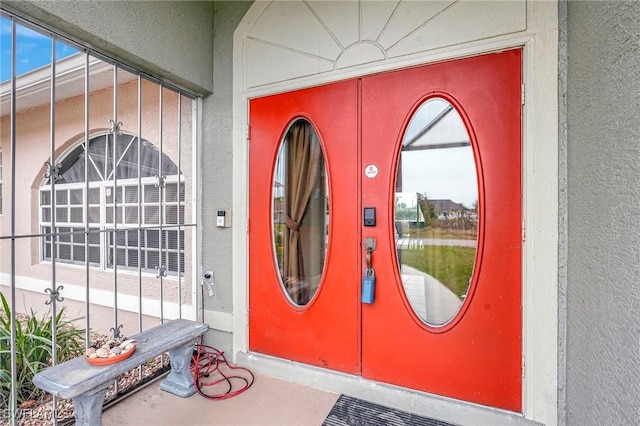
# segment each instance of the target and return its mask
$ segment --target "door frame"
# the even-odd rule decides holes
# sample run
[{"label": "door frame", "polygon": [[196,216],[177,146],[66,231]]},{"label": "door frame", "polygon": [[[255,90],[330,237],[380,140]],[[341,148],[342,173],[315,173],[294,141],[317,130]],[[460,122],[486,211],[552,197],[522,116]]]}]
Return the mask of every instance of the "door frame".
[{"label": "door frame", "polygon": [[[252,26],[268,6],[268,2],[257,2],[253,4],[234,33],[233,142],[233,167],[235,171],[233,181],[233,280],[234,284],[233,347],[234,360],[252,364],[257,369],[261,368],[256,356],[248,353],[248,237],[248,200],[246,195],[248,186],[248,99],[376,73],[519,47],[523,48],[523,78],[524,86],[522,167],[523,248],[522,257],[523,365],[522,414],[516,418],[554,424],[558,422],[558,360],[564,350],[558,339],[558,246],[559,234],[558,219],[562,212],[558,203],[559,189],[558,102],[557,57],[558,3],[527,1],[527,29],[516,33],[405,56],[250,88],[245,87],[245,41]],[[318,383],[318,371],[293,363],[280,363],[276,360],[262,360],[264,370],[292,381]],[[469,414],[476,408],[464,403],[452,403],[451,410],[468,409]],[[327,390],[336,389],[328,379],[321,383]],[[428,399],[439,400],[437,396],[421,395]],[[536,205],[544,205],[546,209],[534,209]]]}]

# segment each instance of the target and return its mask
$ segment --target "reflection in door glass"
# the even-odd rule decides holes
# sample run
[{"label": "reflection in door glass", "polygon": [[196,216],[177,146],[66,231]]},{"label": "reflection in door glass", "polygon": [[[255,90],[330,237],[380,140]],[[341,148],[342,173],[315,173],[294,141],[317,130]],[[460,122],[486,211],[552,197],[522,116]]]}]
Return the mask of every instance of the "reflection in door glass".
[{"label": "reflection in door glass", "polygon": [[275,255],[283,286],[291,301],[298,305],[305,305],[312,299],[320,284],[326,255],[328,228],[328,194],[323,154],[316,132],[308,121],[300,119],[293,123],[282,142],[277,160],[273,184],[273,199],[272,212]]},{"label": "reflection in door glass", "polygon": [[410,121],[403,139],[395,186],[395,234],[399,269],[406,295],[416,314],[431,326],[443,326],[453,319],[462,306],[471,282],[476,255],[478,220],[478,183],[473,152],[465,125],[455,108],[443,98],[432,98],[421,105]]}]

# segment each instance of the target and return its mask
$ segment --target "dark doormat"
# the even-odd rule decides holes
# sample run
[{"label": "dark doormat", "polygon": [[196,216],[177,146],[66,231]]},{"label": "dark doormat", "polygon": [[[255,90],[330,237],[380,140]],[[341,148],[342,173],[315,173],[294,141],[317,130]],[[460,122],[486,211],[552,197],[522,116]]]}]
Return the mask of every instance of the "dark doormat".
[{"label": "dark doormat", "polygon": [[341,395],[323,423],[323,426],[430,426],[455,426],[453,424],[430,418],[420,416],[347,396]]}]

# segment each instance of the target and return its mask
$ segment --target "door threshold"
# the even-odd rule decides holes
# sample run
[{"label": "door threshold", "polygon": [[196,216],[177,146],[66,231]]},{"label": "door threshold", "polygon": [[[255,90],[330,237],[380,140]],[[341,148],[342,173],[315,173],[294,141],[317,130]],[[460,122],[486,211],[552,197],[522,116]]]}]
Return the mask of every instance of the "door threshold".
[{"label": "door threshold", "polygon": [[365,379],[361,377],[257,353],[238,352],[236,356],[237,364],[259,373],[279,379],[331,392],[343,394],[411,413],[461,425],[475,424],[482,425],[518,425],[529,426],[542,424],[524,418],[521,414],[467,402]]}]

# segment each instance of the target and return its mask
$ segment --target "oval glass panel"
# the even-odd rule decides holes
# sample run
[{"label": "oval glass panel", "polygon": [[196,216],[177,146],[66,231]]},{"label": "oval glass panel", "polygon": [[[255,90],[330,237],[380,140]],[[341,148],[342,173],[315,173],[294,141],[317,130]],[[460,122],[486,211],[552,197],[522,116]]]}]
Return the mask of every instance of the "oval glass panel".
[{"label": "oval glass panel", "polygon": [[453,319],[462,307],[472,279],[475,261],[478,232],[478,181],[473,152],[467,130],[457,110],[443,98],[432,98],[422,104],[411,119],[403,139],[397,172],[395,188],[395,234],[399,269],[406,295],[415,313],[428,325],[436,327],[444,326]]},{"label": "oval glass panel", "polygon": [[317,134],[312,125],[306,119],[298,119],[290,127],[281,144],[275,168],[272,197],[272,212],[274,252],[283,288],[291,301],[300,306],[307,305],[316,293],[320,284],[325,262],[328,239],[328,189],[324,158]]}]

